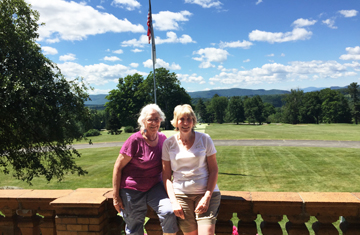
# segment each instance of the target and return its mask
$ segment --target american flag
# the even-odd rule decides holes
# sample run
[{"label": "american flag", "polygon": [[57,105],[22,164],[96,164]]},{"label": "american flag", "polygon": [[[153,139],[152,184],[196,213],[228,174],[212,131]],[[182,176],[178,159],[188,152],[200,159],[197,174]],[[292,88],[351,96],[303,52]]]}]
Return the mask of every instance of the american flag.
[{"label": "american flag", "polygon": [[153,32],[152,25],[152,19],[151,6],[149,1],[149,8],[147,20],[148,32],[147,30],[148,41],[150,45],[150,41],[152,36],[152,30]]},{"label": "american flag", "polygon": [[150,43],[150,38],[152,42],[152,57],[153,63],[155,66],[156,60],[156,52],[155,43],[153,27],[152,20],[151,3],[151,1],[149,0],[149,8],[147,20],[148,29],[147,33],[149,45]]}]

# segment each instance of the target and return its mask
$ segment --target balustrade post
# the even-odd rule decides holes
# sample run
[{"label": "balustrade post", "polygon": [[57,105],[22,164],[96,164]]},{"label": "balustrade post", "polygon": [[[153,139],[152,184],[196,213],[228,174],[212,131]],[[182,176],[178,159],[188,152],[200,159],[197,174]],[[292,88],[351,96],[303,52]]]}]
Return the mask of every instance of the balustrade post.
[{"label": "balustrade post", "polygon": [[347,216],[349,217],[344,217],[345,221],[342,221],[340,224],[340,228],[342,231],[344,235],[358,235],[360,232],[360,218],[359,216],[353,217]]},{"label": "balustrade post", "polygon": [[339,233],[338,231],[332,223],[336,222],[339,218],[338,216],[326,216],[318,215],[316,217],[318,221],[313,223],[312,227],[316,235],[338,235]]},{"label": "balustrade post", "polygon": [[298,193],[288,192],[251,192],[251,195],[253,203],[253,212],[257,214],[261,214],[264,221],[260,225],[263,235],[282,235],[282,229],[279,223],[283,218],[283,215],[297,215],[302,213],[303,209],[303,202],[301,198]]},{"label": "balustrade post", "polygon": [[2,208],[0,211],[6,216],[4,217],[0,215],[0,234],[7,235],[20,235],[21,233],[21,232],[17,226],[16,218],[16,214],[15,211],[7,208]]},{"label": "balustrade post", "polygon": [[301,213],[303,214],[295,215],[287,215],[289,222],[286,223],[286,229],[288,233],[288,235],[303,235],[310,234],[310,233],[305,223],[309,221],[310,217],[311,216],[305,213]]},{"label": "balustrade post", "polygon": [[39,226],[42,235],[56,235],[55,220],[55,211],[53,210],[39,210],[36,212],[40,215],[38,216],[41,217]]},{"label": "balustrade post", "polygon": [[[239,235],[252,235],[256,234],[257,230],[256,224],[254,220],[256,219],[257,215],[253,213],[250,192],[241,192],[225,191],[221,191],[222,196],[221,201],[220,212],[227,213],[227,217],[223,217],[221,213],[218,217],[218,222],[216,226],[216,234],[222,229],[223,234],[232,234],[232,229],[233,225],[230,220],[234,212],[240,220],[237,225],[238,227],[238,231]],[[219,221],[220,217],[222,221],[222,226],[217,226],[220,225]]]},{"label": "balustrade post", "polygon": [[36,215],[35,211],[26,209],[19,209],[15,211],[18,216],[18,226],[21,231],[22,234],[31,235],[38,235],[40,234],[40,230],[39,225],[40,217],[36,216]]}]

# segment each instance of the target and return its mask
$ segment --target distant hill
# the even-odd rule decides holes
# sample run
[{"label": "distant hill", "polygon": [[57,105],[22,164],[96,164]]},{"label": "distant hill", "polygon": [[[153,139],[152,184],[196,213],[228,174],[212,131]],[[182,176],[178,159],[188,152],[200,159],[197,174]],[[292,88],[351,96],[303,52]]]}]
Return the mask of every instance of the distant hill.
[{"label": "distant hill", "polygon": [[[291,92],[284,90],[280,90],[274,89],[270,90],[260,89],[255,90],[251,89],[231,88],[233,89],[222,89],[203,91],[192,92],[188,92],[192,99],[200,98],[211,99],[216,93],[220,96],[232,97],[233,96],[253,96],[258,95],[262,96],[267,95],[275,95],[288,94]],[[96,106],[103,105],[109,101],[105,98],[108,94],[99,94],[97,95],[90,95],[91,101],[86,101],[84,105],[91,106]],[[321,90],[327,87],[316,88],[318,87],[309,87],[301,89],[305,92],[309,92]],[[329,88],[333,89],[343,89],[348,87],[341,87],[335,86]]]},{"label": "distant hill", "polygon": [[249,89],[233,88],[231,89],[226,89],[210,90],[206,91],[188,92],[188,93],[191,97],[192,98],[212,98],[216,93],[220,96],[225,96],[229,97],[236,96],[241,96],[268,95],[283,94],[287,94],[291,92],[284,90],[275,90],[277,89],[269,90],[259,89],[257,90]]},{"label": "distant hill", "polygon": [[105,98],[108,94],[99,94],[97,95],[90,95],[91,102],[90,100],[89,102],[89,100],[85,102],[85,105],[103,105],[107,102],[109,101]]}]

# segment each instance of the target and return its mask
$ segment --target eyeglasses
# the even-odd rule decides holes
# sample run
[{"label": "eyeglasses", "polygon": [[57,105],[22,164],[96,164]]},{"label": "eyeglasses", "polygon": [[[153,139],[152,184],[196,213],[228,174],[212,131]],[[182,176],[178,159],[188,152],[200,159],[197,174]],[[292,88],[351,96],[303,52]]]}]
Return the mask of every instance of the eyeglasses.
[{"label": "eyeglasses", "polygon": [[152,123],[153,122],[158,123],[162,120],[158,118],[154,118],[156,119],[149,119],[145,120],[148,122],[146,123]]}]

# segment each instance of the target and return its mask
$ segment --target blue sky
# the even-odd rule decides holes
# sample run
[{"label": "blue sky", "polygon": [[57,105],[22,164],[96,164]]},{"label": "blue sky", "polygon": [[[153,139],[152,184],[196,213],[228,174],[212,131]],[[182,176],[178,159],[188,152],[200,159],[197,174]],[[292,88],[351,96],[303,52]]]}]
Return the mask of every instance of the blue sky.
[{"label": "blue sky", "polygon": [[[177,74],[182,86],[189,92],[213,89],[237,88],[258,89],[281,89],[285,90],[312,87],[346,86],[353,82],[360,82],[360,0],[193,0],[152,0],[152,8],[157,60],[156,67],[164,67]],[[94,89],[90,94],[107,94],[110,90],[115,89],[119,78],[138,73],[146,77],[152,69],[151,52],[151,44],[148,44],[147,29],[148,0],[25,0],[40,12],[40,21],[46,24],[39,28],[39,42],[45,55],[60,66],[61,72],[70,80],[81,76]]]}]

